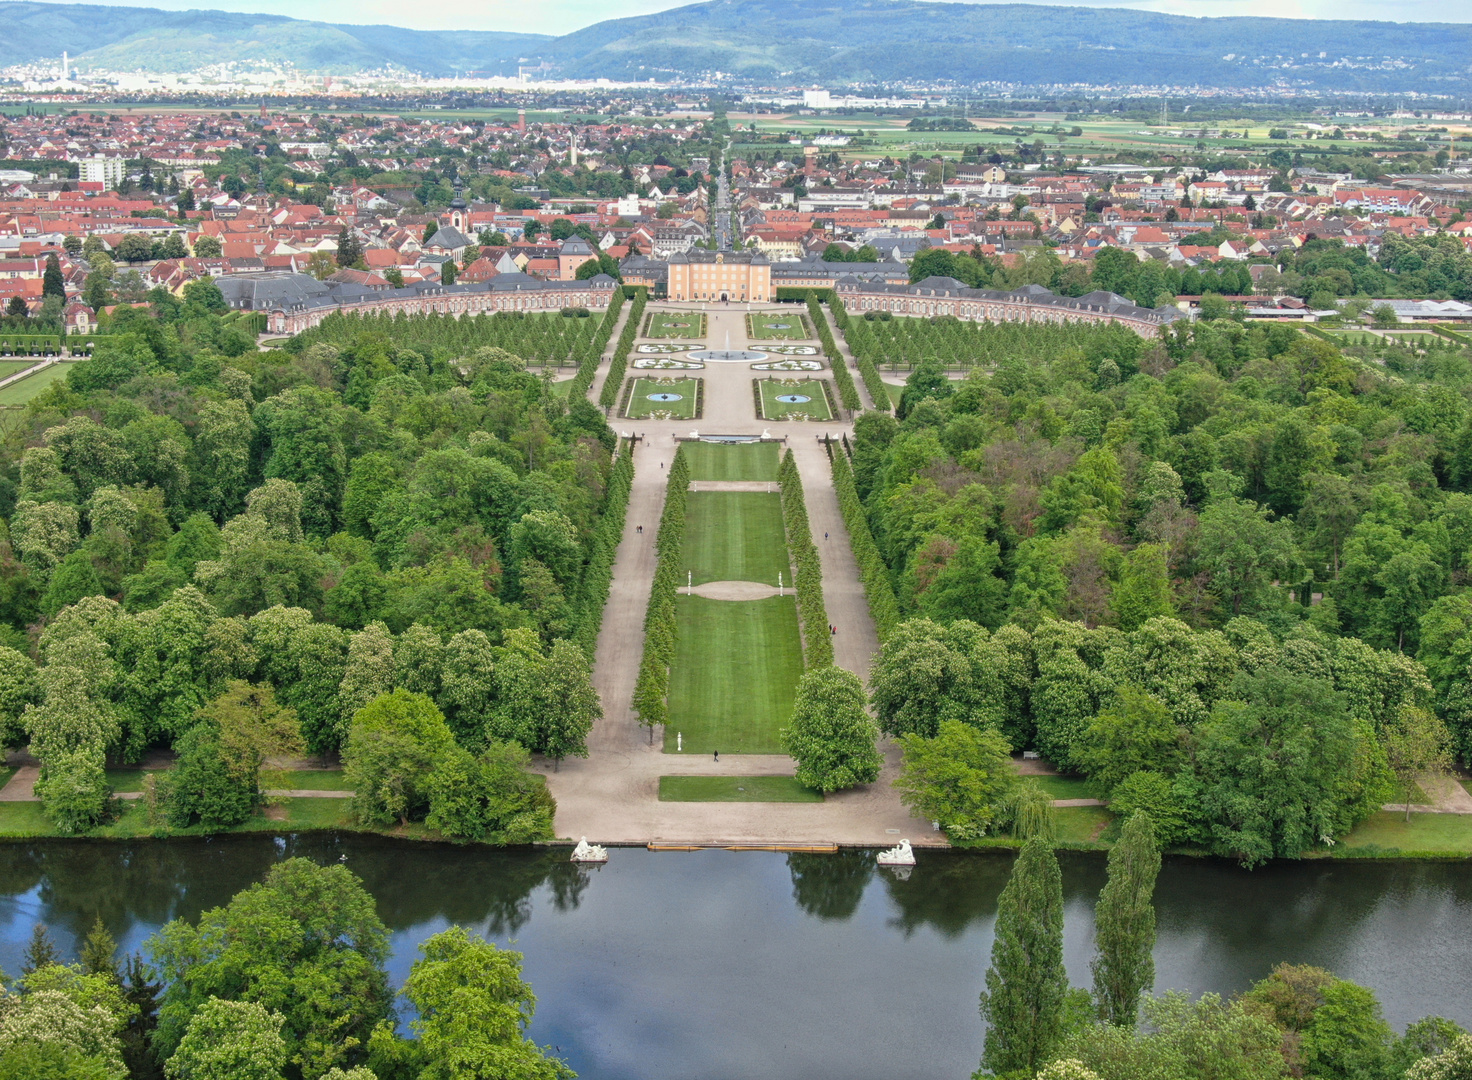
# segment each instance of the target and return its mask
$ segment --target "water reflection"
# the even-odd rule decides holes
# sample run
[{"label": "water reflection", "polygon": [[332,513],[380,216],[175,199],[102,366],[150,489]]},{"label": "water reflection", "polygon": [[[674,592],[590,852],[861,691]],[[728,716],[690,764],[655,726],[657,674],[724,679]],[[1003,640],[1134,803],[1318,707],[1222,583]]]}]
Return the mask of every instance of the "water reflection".
[{"label": "water reflection", "polygon": [[[121,843],[47,841],[0,844],[0,966],[15,973],[33,921],[45,921],[69,955],[99,913],[125,949],[137,948],[162,923],[220,905],[288,855],[346,865],[362,878],[392,934],[391,978],[402,980],[422,939],[454,922],[521,949],[539,1002],[533,1037],[561,1048],[580,1075],[593,1080],[794,1076],[856,1080],[966,1075],[975,1067],[982,1039],[975,1005],[991,943],[997,898],[1010,872],[1011,856],[924,852],[908,880],[874,866],[870,851],[824,855],[710,851],[682,854],[617,849],[606,867],[575,866],[564,851],[495,851],[358,836],[314,835]],[[1167,858],[1158,889],[1157,985],[1194,991],[1240,991],[1280,961],[1320,964],[1374,988],[1397,1027],[1432,1012],[1472,1025],[1472,867],[1467,864],[1323,862],[1272,865],[1248,874],[1227,863]],[[1074,984],[1088,985],[1093,903],[1105,877],[1102,857],[1065,853],[1066,961]]]}]

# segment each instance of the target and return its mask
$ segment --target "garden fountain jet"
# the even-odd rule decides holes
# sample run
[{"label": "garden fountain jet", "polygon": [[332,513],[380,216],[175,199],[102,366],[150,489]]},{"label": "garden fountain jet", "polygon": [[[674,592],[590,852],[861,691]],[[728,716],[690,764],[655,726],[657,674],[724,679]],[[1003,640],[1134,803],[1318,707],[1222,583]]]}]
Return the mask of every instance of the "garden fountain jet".
[{"label": "garden fountain jet", "polygon": [[730,333],[728,328],[725,338],[725,348],[721,350],[704,350],[692,352],[685,354],[689,359],[710,362],[739,362],[762,361],[768,359],[768,354],[752,350],[733,350],[730,346]]}]

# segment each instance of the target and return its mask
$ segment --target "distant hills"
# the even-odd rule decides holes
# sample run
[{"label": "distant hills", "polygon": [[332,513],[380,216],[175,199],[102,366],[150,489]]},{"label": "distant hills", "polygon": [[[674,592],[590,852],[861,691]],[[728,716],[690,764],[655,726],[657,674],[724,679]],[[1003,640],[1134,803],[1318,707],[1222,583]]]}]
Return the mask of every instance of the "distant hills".
[{"label": "distant hills", "polygon": [[161,72],[188,71],[229,60],[287,63],[313,73],[348,74],[391,66],[425,74],[450,75],[471,70],[515,70],[516,59],[552,40],[545,35],[472,31],[443,32],[410,30],[391,26],[338,25],[276,16],[194,10],[182,12],[82,4],[56,4],[8,0],[0,3],[0,67],[59,56],[65,50],[84,67]]},{"label": "distant hills", "polygon": [[6,0],[0,3],[0,66],[58,55],[64,48],[84,63],[113,69],[186,70],[227,59],[288,62],[306,71],[343,74],[393,65],[429,75],[513,69],[518,59],[545,60],[564,76],[670,80],[723,73],[759,83],[841,85],[882,82],[1013,83],[1032,86],[1171,86],[1236,89],[1278,86],[1312,91],[1427,92],[1472,97],[1472,25],[1246,18],[1193,18],[1122,9],[921,2],[910,0],[712,0],[645,16],[604,21],[561,37],[489,32],[432,32],[203,11],[180,12]]}]

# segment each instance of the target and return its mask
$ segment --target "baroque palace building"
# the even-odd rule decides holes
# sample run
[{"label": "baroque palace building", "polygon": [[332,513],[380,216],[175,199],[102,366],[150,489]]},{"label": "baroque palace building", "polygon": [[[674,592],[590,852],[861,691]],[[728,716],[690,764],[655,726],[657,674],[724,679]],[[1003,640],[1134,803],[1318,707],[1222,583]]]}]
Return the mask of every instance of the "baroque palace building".
[{"label": "baroque palace building", "polygon": [[742,301],[763,302],[773,299],[771,279],[771,264],[766,255],[758,251],[712,251],[692,248],[690,251],[673,254],[668,259],[668,298],[673,301]]},{"label": "baroque palace building", "polygon": [[484,282],[447,285],[436,282],[421,282],[395,289],[372,289],[349,283],[316,280],[311,275],[279,272],[224,275],[216,280],[228,306],[234,310],[266,312],[268,333],[295,334],[313,327],[334,312],[473,315],[501,311],[553,312],[568,307],[583,307],[593,310],[607,309],[616,284],[611,277],[601,274],[583,281],[547,281],[517,273],[502,273]]}]

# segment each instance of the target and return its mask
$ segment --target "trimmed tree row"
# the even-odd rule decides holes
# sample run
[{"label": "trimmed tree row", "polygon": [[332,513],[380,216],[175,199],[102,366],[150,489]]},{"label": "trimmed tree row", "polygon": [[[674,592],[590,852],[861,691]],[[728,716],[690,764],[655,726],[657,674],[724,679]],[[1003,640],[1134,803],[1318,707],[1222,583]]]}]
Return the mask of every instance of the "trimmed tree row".
[{"label": "trimmed tree row", "polygon": [[644,649],[632,703],[641,725],[649,727],[651,742],[653,727],[666,724],[669,671],[673,659],[677,632],[675,604],[679,585],[689,480],[689,466],[682,447],[676,454],[669,471],[666,499],[656,540],[657,564],[646,614]]},{"label": "trimmed tree row", "polygon": [[633,458],[628,440],[620,440],[617,458],[610,472],[603,513],[595,533],[590,558],[583,577],[578,624],[573,638],[591,660],[593,656],[611,586],[613,564],[622,535],[633,479]]},{"label": "trimmed tree row", "polygon": [[833,665],[833,651],[830,628],[823,599],[821,565],[817,549],[813,543],[801,480],[792,453],[789,449],[783,457],[779,469],[781,499],[787,543],[796,571],[795,591],[798,611],[803,633],[805,667],[810,670]]},{"label": "trimmed tree row", "polygon": [[600,394],[600,404],[605,408],[611,407],[615,402],[624,380],[628,356],[637,336],[647,297],[647,290],[641,286],[636,291],[630,316],[624,327],[612,358],[609,372]]},{"label": "trimmed tree row", "polygon": [[624,299],[622,289],[615,289],[612,294],[609,305],[595,335],[591,350],[583,359],[569,389],[569,402],[586,395],[592,384],[604,350],[619,316]]},{"label": "trimmed tree row", "polygon": [[843,406],[851,412],[862,408],[862,402],[845,361],[814,293],[808,292],[807,297],[808,311],[830,364]]},{"label": "trimmed tree row", "polygon": [[901,621],[901,614],[887,568],[871,532],[865,510],[857,491],[852,469],[845,450],[830,443],[829,448],[834,486],[853,552],[865,590],[867,601],[881,644]]},{"label": "trimmed tree row", "polygon": [[[891,411],[888,391],[872,358],[865,354],[851,348],[861,376],[877,410],[886,412]],[[840,299],[835,294],[830,301],[830,308],[833,312],[835,324],[847,335],[850,320]]]}]

